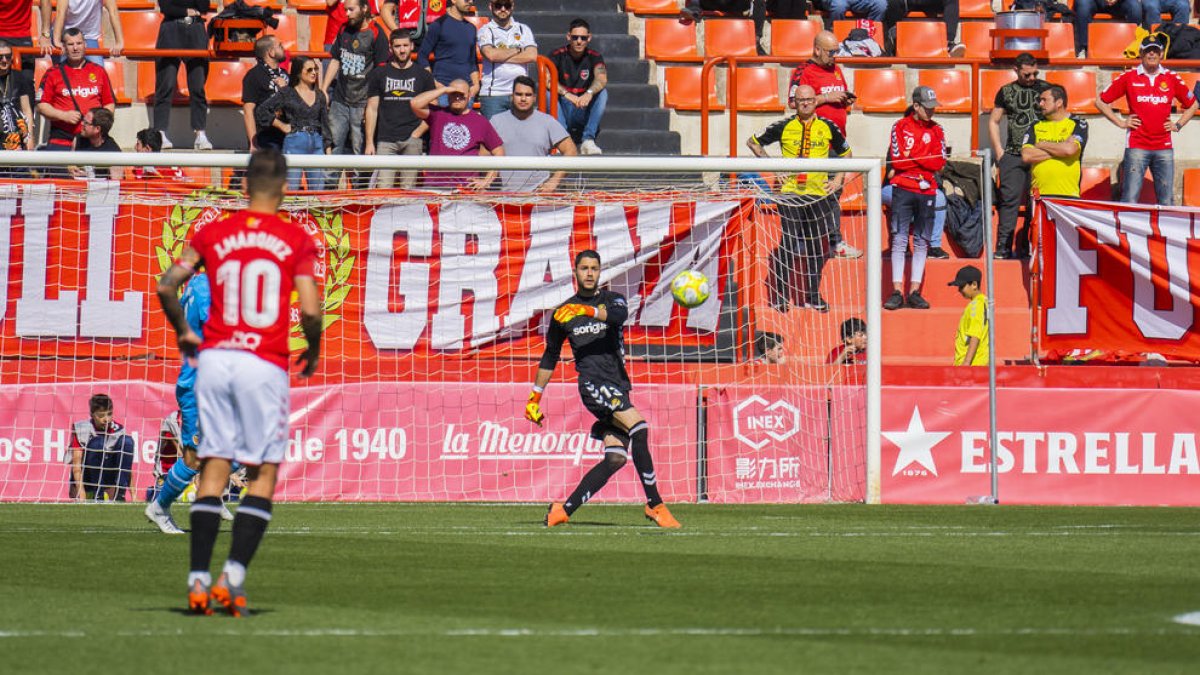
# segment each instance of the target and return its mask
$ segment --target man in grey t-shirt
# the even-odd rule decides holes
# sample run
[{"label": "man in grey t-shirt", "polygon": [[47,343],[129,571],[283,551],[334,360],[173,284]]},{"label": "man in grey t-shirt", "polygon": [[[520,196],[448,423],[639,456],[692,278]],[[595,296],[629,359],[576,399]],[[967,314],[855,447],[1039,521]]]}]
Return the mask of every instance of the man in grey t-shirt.
[{"label": "man in grey t-shirt", "polygon": [[[574,143],[565,129],[556,119],[535,109],[536,84],[529,76],[520,76],[514,79],[511,109],[496,115],[491,120],[492,125],[503,141],[506,156],[547,156],[555,148],[564,156],[574,156],[578,154]],[[501,171],[502,191],[511,192],[550,192],[555,191],[566,172],[558,171],[552,175],[545,171]]]}]

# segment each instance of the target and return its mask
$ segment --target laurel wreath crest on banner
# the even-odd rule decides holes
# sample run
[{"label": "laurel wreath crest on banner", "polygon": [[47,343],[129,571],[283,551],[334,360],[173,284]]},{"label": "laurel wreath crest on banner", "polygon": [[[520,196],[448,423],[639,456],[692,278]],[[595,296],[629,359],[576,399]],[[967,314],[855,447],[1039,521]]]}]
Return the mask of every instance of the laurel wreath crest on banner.
[{"label": "laurel wreath crest on banner", "polygon": [[[291,217],[315,237],[319,230],[318,253],[324,253],[325,263],[318,268],[318,282],[324,283],[323,316],[323,329],[327,329],[341,319],[340,309],[351,289],[349,282],[355,260],[340,214],[336,209],[312,209],[291,212]],[[155,247],[155,255],[161,272],[165,272],[181,254],[190,233],[212,222],[226,210],[213,205],[221,201],[240,198],[240,193],[218,189],[202,189],[194,192],[172,208],[170,215],[163,226],[160,245]],[[294,351],[305,348],[306,342],[299,324],[299,310],[293,305],[290,313],[291,327],[289,338],[289,349]]]}]

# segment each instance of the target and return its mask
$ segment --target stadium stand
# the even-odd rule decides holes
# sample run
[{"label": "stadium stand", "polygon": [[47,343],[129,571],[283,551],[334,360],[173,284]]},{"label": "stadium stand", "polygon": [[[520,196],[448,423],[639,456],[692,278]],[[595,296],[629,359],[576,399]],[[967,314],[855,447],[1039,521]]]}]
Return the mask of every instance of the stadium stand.
[{"label": "stadium stand", "polygon": [[1197,168],[1185,169],[1183,173],[1182,192],[1182,202],[1184,206],[1200,207],[1200,169]]},{"label": "stadium stand", "polygon": [[853,71],[852,89],[858,95],[855,108],[868,113],[901,113],[907,108],[907,95],[904,70],[886,69],[860,69]]},{"label": "stadium stand", "polygon": [[124,47],[128,49],[155,49],[157,37],[162,18],[162,14],[156,11],[127,11],[119,13],[119,19],[125,40]]},{"label": "stadium stand", "polygon": [[753,56],[757,55],[756,46],[756,41],[753,22],[748,19],[721,19],[704,21],[704,52],[706,57],[725,56]]},{"label": "stadium stand", "polygon": [[675,19],[646,19],[645,24],[645,35],[644,48],[645,58],[663,61],[700,61],[697,43],[697,33],[695,24],[683,24]]},{"label": "stadium stand", "polygon": [[104,60],[104,67],[112,85],[117,105],[129,105],[132,101],[132,97],[127,88],[125,73],[125,60],[109,59]]},{"label": "stadium stand", "polygon": [[273,28],[269,27],[265,29],[264,34],[273,34],[279,39],[285,50],[289,52],[297,50],[298,46],[297,15],[293,14],[283,13],[275,16],[279,23],[277,27]]},{"label": "stadium stand", "polygon": [[960,27],[960,40],[966,47],[965,56],[969,58],[987,58],[992,50],[993,39],[989,32],[996,26],[993,22],[986,22],[975,21],[962,23]]},{"label": "stadium stand", "polygon": [[1048,55],[1051,59],[1068,59],[1075,57],[1074,42],[1074,27],[1072,23],[1060,23],[1044,24],[1048,32],[1046,43]]},{"label": "stadium stand", "polygon": [[990,111],[993,107],[996,94],[1002,86],[1016,79],[1015,72],[1009,68],[1004,70],[982,70],[980,74],[980,96],[981,110],[985,112]]},{"label": "stadium stand", "polygon": [[785,108],[780,99],[780,90],[778,82],[778,69],[773,67],[740,67],[736,69],[737,87],[737,96],[736,105],[739,111],[758,112],[783,112]]},{"label": "stadium stand", "polygon": [[681,7],[677,0],[626,0],[625,5],[626,11],[639,15],[679,15]]},{"label": "stadium stand", "polygon": [[[697,111],[701,109],[701,66],[668,66],[662,68],[664,99],[664,105],[669,108],[687,111]],[[716,86],[706,89],[711,110],[722,110],[723,106],[718,95]]]},{"label": "stadium stand", "polygon": [[216,61],[211,63],[205,87],[205,92],[210,105],[229,105],[242,106],[242,83],[246,74],[256,63],[251,59],[244,59],[237,61]]},{"label": "stadium stand", "polygon": [[[990,0],[960,0],[959,5],[960,17],[966,19],[991,19],[994,15]],[[964,27],[969,24],[964,23]]]},{"label": "stadium stand", "polygon": [[1107,201],[1113,199],[1112,190],[1111,173],[1107,167],[1093,166],[1084,166],[1081,171],[1081,197],[1094,200]]},{"label": "stadium stand", "polygon": [[1045,73],[1044,77],[1048,82],[1061,85],[1067,90],[1068,110],[1073,113],[1092,114],[1098,114],[1098,110],[1095,105],[1098,90],[1095,71],[1079,70],[1055,70]]},{"label": "stadium stand", "polygon": [[898,57],[929,57],[933,58],[946,56],[946,31],[944,23],[940,21],[909,21],[901,21],[896,28],[896,53]]},{"label": "stadium stand", "polygon": [[971,113],[971,74],[969,70],[957,69],[925,69],[918,72],[918,84],[932,88],[936,93],[939,105],[937,109],[937,113]]},{"label": "stadium stand", "polygon": [[775,56],[802,59],[807,59],[811,57],[814,37],[823,29],[820,22],[801,19],[776,19],[771,22],[771,54]]},{"label": "stadium stand", "polygon": [[1089,58],[1123,58],[1124,49],[1135,39],[1136,24],[1115,22],[1094,22],[1088,25]]}]

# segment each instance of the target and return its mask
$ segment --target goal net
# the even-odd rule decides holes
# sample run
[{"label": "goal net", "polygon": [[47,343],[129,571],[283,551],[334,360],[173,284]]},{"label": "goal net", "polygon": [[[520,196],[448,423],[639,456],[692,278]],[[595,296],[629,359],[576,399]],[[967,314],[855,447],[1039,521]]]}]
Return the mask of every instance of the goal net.
[{"label": "goal net", "polygon": [[[292,156],[293,183],[283,209],[315,238],[322,261],[325,333],[318,375],[292,382],[288,454],[277,495],[285,501],[546,501],[562,499],[604,452],[588,432],[594,420],[582,404],[568,346],[541,403],[547,420],[541,429],[523,418],[553,309],[574,294],[572,259],[583,249],[595,249],[603,259],[601,283],[629,300],[623,340],[634,405],[647,420],[660,491],[668,501],[811,502],[872,500],[879,434],[868,432],[871,380],[877,393],[879,278],[878,163],[871,160],[817,160],[598,157],[502,158]],[[74,463],[98,499],[144,500],[174,455],[158,453],[165,420],[176,412],[175,382],[182,364],[154,294],[155,282],[196,232],[223,212],[245,207],[237,173],[246,156],[203,154],[138,155],[138,171],[125,167],[123,180],[103,177],[131,155],[93,153],[93,168],[66,178],[54,164],[79,160],[68,153],[0,153],[0,299],[0,501],[69,501]],[[786,176],[804,172],[840,174],[844,186],[826,198],[780,192]],[[674,300],[670,282],[685,269],[703,273],[712,287],[708,300],[689,310]],[[613,478],[596,500],[640,501],[643,489],[631,466]],[[97,433],[88,406],[94,393],[111,396],[119,431]],[[412,189],[376,189],[380,171],[416,173]],[[551,191],[505,191],[505,185],[536,184],[548,176],[558,184]],[[502,173],[487,189],[472,185],[494,169]],[[297,324],[291,333],[294,350],[305,344]]]}]

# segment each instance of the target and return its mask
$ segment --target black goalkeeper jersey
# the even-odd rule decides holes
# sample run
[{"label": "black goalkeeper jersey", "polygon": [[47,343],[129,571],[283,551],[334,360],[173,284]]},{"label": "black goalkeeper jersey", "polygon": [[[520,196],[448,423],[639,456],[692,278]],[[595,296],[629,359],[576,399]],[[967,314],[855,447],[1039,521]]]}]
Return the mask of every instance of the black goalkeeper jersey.
[{"label": "black goalkeeper jersey", "polygon": [[581,379],[622,384],[628,388],[629,378],[624,365],[623,325],[629,315],[626,300],[621,294],[606,290],[602,290],[590,297],[573,296],[562,304],[579,304],[606,308],[607,322],[580,314],[565,325],[552,320],[546,336],[546,347],[540,362],[540,368],[553,370],[559,360],[564,340],[569,340],[575,361],[575,368]]}]

